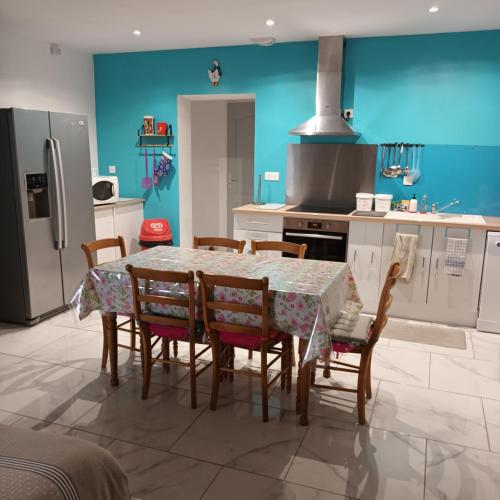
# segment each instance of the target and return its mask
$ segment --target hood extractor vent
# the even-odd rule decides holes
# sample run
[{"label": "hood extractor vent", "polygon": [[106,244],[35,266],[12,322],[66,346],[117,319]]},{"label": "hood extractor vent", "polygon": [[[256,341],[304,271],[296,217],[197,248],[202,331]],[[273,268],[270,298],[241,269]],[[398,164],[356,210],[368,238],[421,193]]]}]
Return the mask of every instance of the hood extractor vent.
[{"label": "hood extractor vent", "polygon": [[318,62],[316,92],[316,115],[289,132],[288,134],[308,136],[320,135],[343,136],[359,136],[358,132],[354,131],[346,121],[342,118],[340,106],[342,78],[342,69],[344,36],[339,36],[319,37],[318,54]]}]

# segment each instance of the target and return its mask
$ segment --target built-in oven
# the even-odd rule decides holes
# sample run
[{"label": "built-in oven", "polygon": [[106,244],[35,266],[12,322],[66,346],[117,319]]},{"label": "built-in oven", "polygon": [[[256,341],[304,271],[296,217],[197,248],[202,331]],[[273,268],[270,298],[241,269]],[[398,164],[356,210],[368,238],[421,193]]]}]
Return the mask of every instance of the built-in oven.
[{"label": "built-in oven", "polygon": [[346,262],[347,252],[347,243],[349,226],[348,222],[340,221],[317,220],[297,218],[284,218],[283,241],[301,244],[306,242],[307,246],[306,258],[320,260]]}]

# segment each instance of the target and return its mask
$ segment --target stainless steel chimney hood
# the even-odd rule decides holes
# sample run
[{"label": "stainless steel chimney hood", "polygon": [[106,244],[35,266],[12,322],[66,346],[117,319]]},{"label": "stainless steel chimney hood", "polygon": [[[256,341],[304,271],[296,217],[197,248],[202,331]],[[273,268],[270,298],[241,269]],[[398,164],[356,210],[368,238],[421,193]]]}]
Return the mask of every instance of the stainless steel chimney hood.
[{"label": "stainless steel chimney hood", "polygon": [[317,135],[346,136],[359,136],[360,134],[352,129],[348,123],[342,118],[340,106],[342,78],[342,65],[344,36],[339,36],[319,37],[316,95],[316,115],[288,132],[292,135],[311,136]]}]

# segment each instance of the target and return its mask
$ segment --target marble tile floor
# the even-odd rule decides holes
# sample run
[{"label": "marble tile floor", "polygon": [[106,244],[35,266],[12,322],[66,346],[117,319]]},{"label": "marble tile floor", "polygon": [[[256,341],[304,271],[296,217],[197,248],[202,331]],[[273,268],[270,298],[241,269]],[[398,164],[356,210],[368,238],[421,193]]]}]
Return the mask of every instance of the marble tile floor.
[{"label": "marble tile floor", "polygon": [[[108,374],[100,371],[101,325],[98,313],[79,324],[69,311],[31,328],[0,324],[0,420],[2,424],[64,434],[92,441],[112,453],[126,471],[133,496],[145,500],[184,499],[337,500],[432,500],[436,499],[488,500],[500,497],[500,336],[466,329],[466,348],[459,350],[384,338],[375,348],[373,367],[373,397],[367,406],[368,426],[357,425],[355,394],[313,391],[310,400],[310,426],[301,428],[294,411],[295,389],[289,396],[276,387],[270,394],[270,422],[261,423],[259,380],[236,378],[233,386],[224,381],[217,411],[209,411],[210,375],[207,371],[198,381],[198,409],[190,410],[187,371],[172,368],[170,374],[154,366],[150,400],[140,400],[141,375],[139,358],[122,349],[119,354],[121,386],[111,389]],[[344,386],[356,383],[353,374],[337,373],[333,381]],[[246,352],[240,352],[235,362],[252,370],[259,360],[247,361]],[[181,346],[180,357],[187,351]]]}]

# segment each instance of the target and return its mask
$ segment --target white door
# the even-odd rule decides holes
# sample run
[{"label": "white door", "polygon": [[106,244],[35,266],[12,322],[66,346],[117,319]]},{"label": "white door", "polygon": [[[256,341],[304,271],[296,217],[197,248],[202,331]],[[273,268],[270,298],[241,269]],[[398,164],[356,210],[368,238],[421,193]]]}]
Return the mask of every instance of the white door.
[{"label": "white door", "polygon": [[[429,312],[430,320],[465,326],[475,326],[477,318],[483,258],[485,246],[486,233],[482,230],[472,230],[457,228],[434,227],[434,232],[427,303],[427,308]],[[470,238],[468,244],[464,270],[462,276],[453,276],[445,274],[446,248],[446,236],[457,238]]]},{"label": "white door", "polygon": [[416,319],[426,319],[424,310],[427,299],[427,294],[433,234],[433,228],[429,226],[421,226],[409,224],[385,224],[384,229],[382,252],[382,263],[381,268],[379,293],[381,293],[392,257],[396,232],[407,234],[419,234],[416,259],[413,274],[410,282],[398,281],[392,292],[394,299],[390,311],[391,315]]},{"label": "white door", "polygon": [[355,282],[363,304],[365,312],[372,313],[376,312],[378,303],[379,293],[381,259],[382,255],[383,227],[384,223],[368,222],[350,222],[349,227],[348,252],[347,261],[351,268]]},{"label": "white door", "polygon": [[254,137],[255,101],[245,102],[227,102],[227,223],[227,235],[233,234],[233,218],[232,209],[249,203],[253,202],[254,158]]},{"label": "white door", "polygon": [[[115,238],[114,226],[113,207],[106,207],[104,208],[99,208],[95,209],[95,217],[96,239]],[[119,249],[117,253],[114,248],[106,248],[97,252],[97,263],[102,263],[116,260],[120,256]]]},{"label": "white door", "polygon": [[141,225],[144,219],[143,212],[143,206],[141,203],[116,207],[114,210],[114,228],[115,234],[123,237],[124,239],[127,255],[140,251],[139,240]]}]

